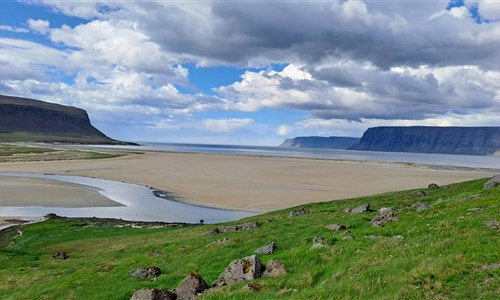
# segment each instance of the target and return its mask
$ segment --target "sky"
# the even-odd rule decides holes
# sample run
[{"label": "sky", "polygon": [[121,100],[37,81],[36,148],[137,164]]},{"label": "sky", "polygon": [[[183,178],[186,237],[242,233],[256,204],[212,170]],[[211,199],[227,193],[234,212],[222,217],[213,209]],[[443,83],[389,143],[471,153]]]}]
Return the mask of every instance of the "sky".
[{"label": "sky", "polygon": [[112,138],[134,141],[254,145],[279,145],[284,138],[298,136],[361,136],[367,128],[378,126],[500,126],[500,1],[407,1],[403,0],[325,1],[98,1],[0,0],[0,94],[30,98],[79,107],[87,110],[94,125]]}]

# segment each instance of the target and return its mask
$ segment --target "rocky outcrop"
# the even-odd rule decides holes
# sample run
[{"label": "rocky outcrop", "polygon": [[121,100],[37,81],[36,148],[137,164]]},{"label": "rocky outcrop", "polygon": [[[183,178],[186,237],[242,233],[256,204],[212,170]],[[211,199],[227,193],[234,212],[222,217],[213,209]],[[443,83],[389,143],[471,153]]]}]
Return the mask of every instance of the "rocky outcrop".
[{"label": "rocky outcrop", "polygon": [[305,208],[299,208],[301,209],[294,210],[289,213],[289,217],[295,217],[303,215],[306,215],[310,213],[309,209]]},{"label": "rocky outcrop", "polygon": [[220,275],[218,279],[213,285],[218,287],[242,281],[255,279],[261,277],[265,269],[265,267],[261,262],[257,256],[253,255],[248,257],[231,262],[224,272]]},{"label": "rocky outcrop", "polygon": [[325,248],[329,247],[329,246],[324,237],[320,236],[315,236],[313,239],[313,244],[311,247],[311,249]]},{"label": "rocky outcrop", "polygon": [[199,295],[209,288],[208,284],[206,282],[199,274],[195,273],[191,273],[191,274],[184,278],[184,279],[181,283],[174,291],[177,297],[177,300],[190,300],[194,299]]},{"label": "rocky outcrop", "polygon": [[366,212],[370,212],[371,211],[369,203],[365,203],[349,211],[354,215]]},{"label": "rocky outcrop", "polygon": [[162,274],[161,269],[157,267],[153,266],[147,266],[149,267],[134,270],[129,272],[129,276],[139,279],[151,278],[155,278]]},{"label": "rocky outcrop", "polygon": [[257,222],[249,222],[251,223],[247,223],[239,225],[228,226],[216,227],[209,230],[205,235],[206,236],[212,236],[223,233],[228,232],[235,231],[250,230],[256,228],[258,226]]},{"label": "rocky outcrop", "polygon": [[485,183],[484,186],[485,189],[492,189],[496,187],[496,186],[500,186],[500,175],[496,175]]},{"label": "rocky outcrop", "polygon": [[325,225],[325,229],[326,228],[332,231],[336,231],[347,230],[347,226],[339,224],[327,224],[329,225]]},{"label": "rocky outcrop", "polygon": [[342,137],[332,136],[328,137],[312,136],[307,137],[298,137],[285,139],[285,141],[278,147],[287,148],[311,148],[334,149],[346,149],[350,147],[359,142],[360,138],[350,137]]},{"label": "rocky outcrop", "polygon": [[434,153],[475,155],[493,155],[500,150],[500,127],[436,127],[417,126],[413,127],[381,127],[369,128],[363,135],[360,142],[350,147],[349,150],[384,151],[399,152]]},{"label": "rocky outcrop", "polygon": [[287,273],[284,264],[282,260],[271,260],[267,263],[265,271],[263,274],[263,277],[278,277]]},{"label": "rocky outcrop", "polygon": [[259,248],[255,250],[255,253],[260,254],[271,254],[275,252],[277,248],[276,244],[273,240],[270,244]]},{"label": "rocky outcrop", "polygon": [[158,289],[150,289],[147,288],[136,291],[129,300],[175,300],[177,299],[177,295],[171,291]]},{"label": "rocky outcrop", "polygon": [[385,226],[388,222],[398,221],[400,219],[396,217],[395,217],[391,208],[385,207],[381,208],[380,208],[375,217],[371,222],[372,226],[377,227],[381,227]]},{"label": "rocky outcrop", "polygon": [[[120,144],[121,142],[111,139],[94,127],[90,122],[87,112],[83,109],[30,99],[0,95],[0,132],[4,133],[17,132],[34,134],[40,138],[40,142],[48,141],[49,142],[58,141],[57,137],[61,138],[61,141],[65,141],[65,137],[69,137],[78,138],[74,141],[114,144]],[[53,136],[49,139],[47,135]]]}]

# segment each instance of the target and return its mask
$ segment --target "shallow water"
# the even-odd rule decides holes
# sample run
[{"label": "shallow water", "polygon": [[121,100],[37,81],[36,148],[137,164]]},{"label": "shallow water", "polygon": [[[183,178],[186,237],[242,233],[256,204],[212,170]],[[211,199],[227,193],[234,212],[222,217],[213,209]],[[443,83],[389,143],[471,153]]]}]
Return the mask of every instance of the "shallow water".
[{"label": "shallow water", "polygon": [[17,176],[46,179],[79,184],[97,188],[102,195],[126,206],[112,207],[97,207],[75,208],[53,207],[40,207],[36,206],[26,207],[0,207],[0,216],[9,216],[38,217],[51,213],[63,216],[72,217],[86,217],[119,218],[126,220],[141,221],[152,221],[175,222],[197,223],[202,219],[207,223],[214,223],[235,220],[254,215],[255,213],[227,210],[206,207],[186,204],[170,200],[162,199],[155,196],[150,188],[140,185],[108,180],[76,176],[59,175],[12,173],[0,173],[0,176]]}]

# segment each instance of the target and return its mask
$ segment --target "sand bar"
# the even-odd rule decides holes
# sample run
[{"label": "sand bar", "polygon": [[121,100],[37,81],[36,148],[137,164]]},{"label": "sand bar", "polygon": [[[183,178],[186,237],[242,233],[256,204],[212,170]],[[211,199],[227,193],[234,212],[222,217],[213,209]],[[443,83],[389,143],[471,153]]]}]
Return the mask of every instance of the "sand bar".
[{"label": "sand bar", "polygon": [[52,180],[12,176],[0,176],[0,206],[24,207],[29,206],[54,207],[66,207],[70,208],[83,207],[102,207],[121,206],[121,204],[111,200],[99,194],[97,190],[88,186]]},{"label": "sand bar", "polygon": [[151,152],[141,155],[133,155],[111,159],[99,160],[44,162],[21,162],[0,164],[0,172],[39,173],[86,176],[134,183],[151,186],[173,192],[184,202],[215,207],[260,212],[289,207],[305,203],[347,198],[412,188],[425,188],[431,182],[441,185],[478,178],[493,176],[493,172],[470,170],[447,170],[386,163],[326,160],[273,157],[262,157],[220,154]]}]

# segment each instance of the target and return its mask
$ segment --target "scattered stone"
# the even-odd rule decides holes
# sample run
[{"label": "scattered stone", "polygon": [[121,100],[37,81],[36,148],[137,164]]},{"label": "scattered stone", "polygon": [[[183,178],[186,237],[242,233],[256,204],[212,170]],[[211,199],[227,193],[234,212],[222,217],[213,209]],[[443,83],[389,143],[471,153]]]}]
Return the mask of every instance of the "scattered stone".
[{"label": "scattered stone", "polygon": [[326,228],[333,231],[347,230],[347,226],[338,224],[328,224],[330,225],[326,225],[325,228]]},{"label": "scattered stone", "polygon": [[295,210],[290,212],[289,217],[295,217],[308,214],[311,212],[306,208],[299,208],[301,209]]},{"label": "scattered stone", "polygon": [[487,221],[483,223],[489,228],[495,229],[499,229],[500,227],[500,222],[498,221]]},{"label": "scattered stone", "polygon": [[393,235],[392,238],[399,239],[403,239],[405,238],[401,235]]},{"label": "scattered stone", "polygon": [[313,239],[313,244],[311,248],[311,249],[326,248],[330,246],[326,243],[326,241],[323,237],[319,236],[315,236]]},{"label": "scattered stone", "polygon": [[129,272],[129,276],[139,279],[151,278],[155,278],[162,274],[161,269],[155,266],[148,266],[148,267],[140,269],[133,270]]},{"label": "scattered stone", "polygon": [[263,286],[259,284],[255,283],[249,283],[242,287],[241,290],[246,291],[252,291],[257,292],[262,290],[263,288]]},{"label": "scattered stone", "polygon": [[477,207],[475,208],[471,208],[467,210],[474,212],[479,212],[484,210],[486,208],[481,207]]},{"label": "scattered stone", "polygon": [[149,252],[148,255],[151,256],[159,256],[160,254],[160,252],[158,251],[151,251],[153,252]]},{"label": "scattered stone", "polygon": [[388,222],[400,220],[396,217],[395,217],[391,208],[384,207],[380,209],[375,217],[371,222],[372,226],[379,227],[385,226]]},{"label": "scattered stone", "polygon": [[420,192],[415,193],[415,197],[419,197],[420,198],[428,196],[426,195],[428,194],[423,191],[418,191]]},{"label": "scattered stone", "polygon": [[350,208],[344,208],[343,211],[345,213],[350,213],[352,209]]},{"label": "scattered stone", "polygon": [[252,280],[260,277],[265,269],[258,257],[254,255],[247,257],[233,261],[229,265],[223,273],[221,273],[218,279],[213,285],[217,287],[224,286],[230,284],[247,280]]},{"label": "scattered stone", "polygon": [[373,235],[366,235],[365,238],[372,239],[376,239],[381,238],[381,236]]},{"label": "scattered stone", "polygon": [[274,277],[278,277],[283,275],[287,273],[284,264],[282,260],[271,260],[267,263],[265,271],[263,275],[264,276]]},{"label": "scattered stone", "polygon": [[432,206],[423,202],[416,202],[411,205],[411,208],[416,210],[417,211],[421,211],[426,210],[432,208]]},{"label": "scattered stone", "polygon": [[500,175],[496,175],[484,184],[484,188],[487,189],[492,189],[498,186],[500,186]]},{"label": "scattered stone", "polygon": [[177,296],[174,292],[166,290],[156,289],[148,289],[147,288],[136,291],[129,300],[176,300]]},{"label": "scattered stone", "polygon": [[264,246],[255,250],[255,253],[260,254],[270,254],[274,253],[275,250],[276,252],[277,247],[275,242],[273,241],[268,245]]},{"label": "scattered stone", "polygon": [[370,205],[369,203],[365,203],[351,210],[351,213],[356,215],[357,214],[363,213],[366,212],[370,212]]},{"label": "scattered stone", "polygon": [[220,244],[225,244],[231,242],[231,240],[229,238],[225,237],[223,238],[212,242],[207,246],[212,246]]},{"label": "scattered stone", "polygon": [[209,287],[205,280],[197,273],[194,272],[189,275],[185,277],[181,283],[174,291],[177,296],[177,300],[190,300],[195,299],[198,295],[202,293],[207,289],[209,289]]},{"label": "scattered stone", "polygon": [[250,230],[251,229],[257,228],[258,225],[257,222],[249,222],[251,223],[247,223],[238,225],[229,226],[225,226],[218,228],[213,228],[208,231],[205,235],[206,236],[211,236],[227,232],[234,231]]},{"label": "scattered stone", "polygon": [[54,253],[52,256],[53,259],[58,259],[65,260],[69,258],[69,254],[68,256],[67,252],[56,252],[58,253]]},{"label": "scattered stone", "polygon": [[342,235],[342,237],[343,235],[342,240],[353,240],[354,238],[351,233],[350,231],[345,231]]},{"label": "scattered stone", "polygon": [[428,189],[438,189],[440,188],[439,185],[435,184],[436,183],[432,183],[428,185]]},{"label": "scattered stone", "polygon": [[495,270],[500,268],[500,263],[494,263],[490,264],[486,264],[481,266],[481,269],[484,270]]}]

